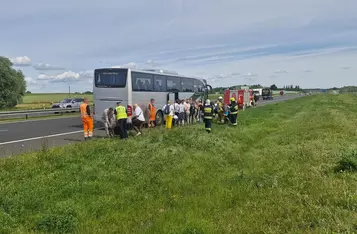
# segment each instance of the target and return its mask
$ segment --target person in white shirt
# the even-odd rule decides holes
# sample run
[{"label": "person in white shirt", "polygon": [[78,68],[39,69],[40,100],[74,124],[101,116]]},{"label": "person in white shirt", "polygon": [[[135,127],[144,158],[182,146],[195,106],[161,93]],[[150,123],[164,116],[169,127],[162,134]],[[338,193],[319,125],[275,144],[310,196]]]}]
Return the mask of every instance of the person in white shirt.
[{"label": "person in white shirt", "polygon": [[104,124],[106,133],[108,137],[113,137],[114,135],[114,130],[113,130],[115,126],[114,109],[112,108],[106,108],[103,113],[102,116],[102,121]]},{"label": "person in white shirt", "polygon": [[161,109],[164,110],[165,117],[166,116],[172,116],[172,118],[175,114],[175,109],[174,105],[171,104],[171,101],[167,101],[169,102]]},{"label": "person in white shirt", "polygon": [[[174,104],[174,121],[174,125],[178,125],[179,108],[179,106],[180,101],[181,100],[177,99]],[[176,119],[175,117],[176,115],[177,117]]]},{"label": "person in white shirt", "polygon": [[[162,109],[164,111],[166,124],[166,128],[171,128],[171,127],[172,126],[175,113],[174,105],[172,105],[170,99],[168,102]],[[171,125],[170,127],[170,125],[170,124],[167,123],[171,122]]]},{"label": "person in white shirt", "polygon": [[190,122],[190,109],[191,105],[189,100],[187,99],[184,104],[185,106],[185,120],[186,124],[190,124],[191,120]]},{"label": "person in white shirt", "polygon": [[184,101],[182,100],[179,105],[179,109],[178,107],[179,110],[178,115],[179,121],[179,125],[183,126],[184,125],[185,117],[185,108]]},{"label": "person in white shirt", "polygon": [[142,130],[141,130],[145,122],[145,119],[144,114],[142,110],[138,104],[134,104],[134,114],[132,117],[131,115],[133,127],[137,134],[136,136],[142,135]]}]

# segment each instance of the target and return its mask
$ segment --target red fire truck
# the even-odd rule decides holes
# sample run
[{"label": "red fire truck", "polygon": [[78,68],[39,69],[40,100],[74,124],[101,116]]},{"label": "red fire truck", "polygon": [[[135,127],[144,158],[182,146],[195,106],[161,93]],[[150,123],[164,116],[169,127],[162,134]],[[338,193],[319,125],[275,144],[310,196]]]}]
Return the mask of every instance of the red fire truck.
[{"label": "red fire truck", "polygon": [[229,105],[230,104],[230,100],[232,97],[236,100],[238,104],[240,109],[244,109],[251,106],[254,97],[253,94],[253,90],[249,89],[245,89],[233,90],[226,89],[224,93],[224,103],[225,105]]}]

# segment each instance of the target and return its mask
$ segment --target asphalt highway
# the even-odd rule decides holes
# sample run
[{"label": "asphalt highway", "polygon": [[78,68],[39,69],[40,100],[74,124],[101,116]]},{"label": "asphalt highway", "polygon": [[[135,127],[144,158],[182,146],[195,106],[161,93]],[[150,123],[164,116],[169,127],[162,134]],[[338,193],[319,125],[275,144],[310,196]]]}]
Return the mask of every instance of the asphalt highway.
[{"label": "asphalt highway", "polygon": [[[0,123],[0,157],[9,156],[39,150],[44,147],[51,147],[60,146],[77,142],[83,141],[83,137],[82,126],[80,117],[69,117],[65,118],[62,118],[26,121],[20,122]],[[257,106],[262,106],[267,104],[271,104],[299,97],[298,95],[288,95],[284,96],[280,96],[276,97],[272,100],[260,100],[257,104]],[[105,137],[105,132],[101,129],[95,129],[94,133],[95,137],[100,138]]]}]

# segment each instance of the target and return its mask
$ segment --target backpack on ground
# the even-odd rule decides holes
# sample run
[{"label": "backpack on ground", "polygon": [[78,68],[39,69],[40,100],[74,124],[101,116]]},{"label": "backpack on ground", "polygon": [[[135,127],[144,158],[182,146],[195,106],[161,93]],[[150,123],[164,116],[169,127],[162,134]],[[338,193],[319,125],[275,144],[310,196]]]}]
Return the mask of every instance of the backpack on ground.
[{"label": "backpack on ground", "polygon": [[166,105],[164,109],[164,113],[165,115],[169,115],[170,113],[170,105]]}]

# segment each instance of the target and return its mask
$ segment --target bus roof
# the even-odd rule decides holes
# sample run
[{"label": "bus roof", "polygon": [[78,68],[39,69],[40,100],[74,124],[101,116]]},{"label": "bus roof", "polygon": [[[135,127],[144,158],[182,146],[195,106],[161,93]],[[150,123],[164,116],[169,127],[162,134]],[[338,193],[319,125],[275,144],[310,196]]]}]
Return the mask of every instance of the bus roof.
[{"label": "bus roof", "polygon": [[[140,69],[122,68],[97,68],[99,69],[95,69],[95,71],[106,70],[129,70],[131,71],[144,73],[156,75],[167,75],[175,77],[185,78],[192,79],[196,79],[202,81],[206,83],[206,81],[207,80],[193,77],[190,77],[178,74],[176,71],[175,74],[169,73],[168,74],[167,70],[157,69]],[[162,71],[166,71],[167,73],[163,72],[159,72],[160,70]]]}]

